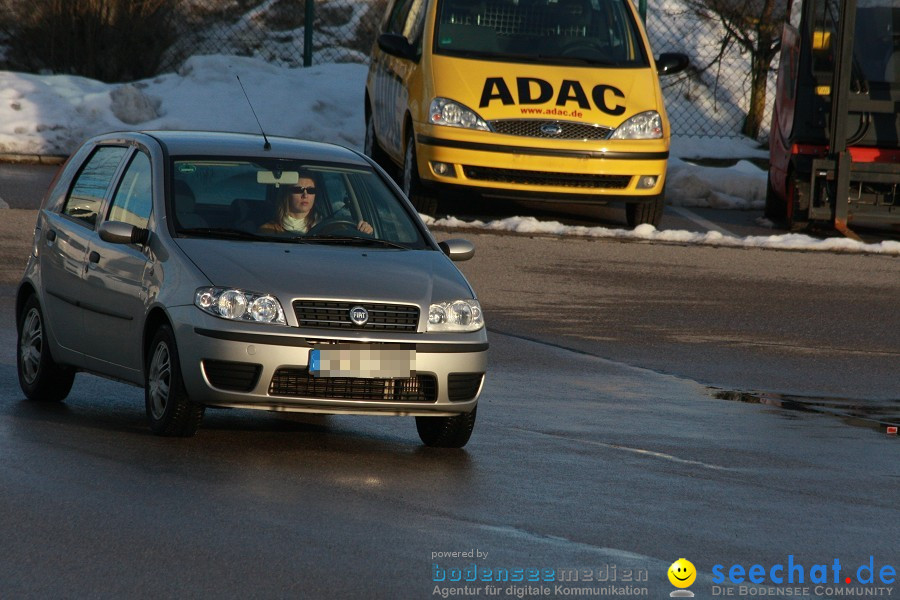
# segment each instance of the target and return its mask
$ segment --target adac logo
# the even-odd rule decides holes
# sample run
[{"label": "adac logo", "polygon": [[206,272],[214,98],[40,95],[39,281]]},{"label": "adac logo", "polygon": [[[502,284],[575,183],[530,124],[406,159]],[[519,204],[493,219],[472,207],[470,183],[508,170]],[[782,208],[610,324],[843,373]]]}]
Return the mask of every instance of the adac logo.
[{"label": "adac logo", "polygon": [[670,583],[678,589],[671,592],[669,597],[694,597],[694,593],[687,589],[693,584],[696,578],[697,571],[693,564],[685,558],[680,558],[669,567],[667,572]]}]

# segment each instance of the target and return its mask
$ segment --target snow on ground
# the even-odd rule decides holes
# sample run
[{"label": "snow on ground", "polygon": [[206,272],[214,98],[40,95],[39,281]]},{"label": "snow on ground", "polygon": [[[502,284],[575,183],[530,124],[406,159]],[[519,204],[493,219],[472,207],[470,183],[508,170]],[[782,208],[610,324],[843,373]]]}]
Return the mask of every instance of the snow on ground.
[{"label": "snow on ground", "polygon": [[[334,143],[360,150],[363,144],[363,92],[367,67],[359,64],[331,64],[302,68],[284,68],[253,58],[217,55],[190,57],[178,71],[127,84],[109,84],[69,75],[38,75],[0,71],[0,154],[69,155],[84,138],[106,131],[144,129],[203,129],[258,133],[259,128],[241,89],[242,83],[266,133]],[[754,141],[738,138],[730,139],[673,138],[666,201],[677,206],[760,210],[764,205],[766,174],[746,158],[766,158],[767,152]],[[846,239],[818,239],[796,234],[736,238],[713,232],[703,234],[679,230],[658,231],[651,226],[641,226],[633,231],[593,227],[575,227],[518,216],[490,222],[464,222],[452,218],[427,221],[438,225],[571,236],[608,237],[731,246],[900,254],[900,241],[865,244]],[[700,166],[689,161],[702,158],[735,159],[735,165],[724,167]],[[7,205],[0,198],[0,209]]]}]

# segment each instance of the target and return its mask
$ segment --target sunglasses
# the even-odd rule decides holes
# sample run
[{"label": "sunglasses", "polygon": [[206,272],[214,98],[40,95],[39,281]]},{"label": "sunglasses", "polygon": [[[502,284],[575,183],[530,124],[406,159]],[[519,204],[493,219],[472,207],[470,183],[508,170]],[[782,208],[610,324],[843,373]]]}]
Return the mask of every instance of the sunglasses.
[{"label": "sunglasses", "polygon": [[296,186],[289,189],[292,194],[300,194],[305,193],[309,195],[316,195],[316,188],[313,186],[306,187],[300,186]]}]

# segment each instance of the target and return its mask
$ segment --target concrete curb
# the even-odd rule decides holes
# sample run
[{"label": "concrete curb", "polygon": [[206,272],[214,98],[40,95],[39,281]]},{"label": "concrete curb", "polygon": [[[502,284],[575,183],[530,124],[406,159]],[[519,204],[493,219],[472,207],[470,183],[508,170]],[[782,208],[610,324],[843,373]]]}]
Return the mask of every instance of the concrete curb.
[{"label": "concrete curb", "polygon": [[8,163],[27,164],[59,165],[65,162],[68,156],[47,155],[25,154],[0,153],[0,162]]}]

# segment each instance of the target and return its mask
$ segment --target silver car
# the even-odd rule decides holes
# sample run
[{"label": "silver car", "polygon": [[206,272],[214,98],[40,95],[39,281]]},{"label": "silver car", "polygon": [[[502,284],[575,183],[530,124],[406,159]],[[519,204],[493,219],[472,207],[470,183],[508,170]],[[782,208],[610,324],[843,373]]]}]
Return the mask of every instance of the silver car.
[{"label": "silver car", "polygon": [[87,140],[72,156],[52,184],[38,215],[33,246],[16,299],[18,379],[29,399],[59,401],[68,395],[76,371],[90,372],[144,387],[146,412],[154,433],[188,437],[197,431],[207,406],[302,412],[415,416],[420,439],[429,446],[463,447],[471,435],[486,370],[488,344],[482,310],[470,285],[452,262],[471,258],[475,248],[463,239],[437,243],[405,197],[370,159],[342,147],[291,139],[227,133],[152,131],[107,134]]}]

